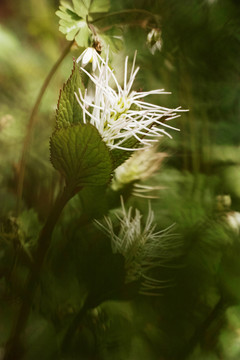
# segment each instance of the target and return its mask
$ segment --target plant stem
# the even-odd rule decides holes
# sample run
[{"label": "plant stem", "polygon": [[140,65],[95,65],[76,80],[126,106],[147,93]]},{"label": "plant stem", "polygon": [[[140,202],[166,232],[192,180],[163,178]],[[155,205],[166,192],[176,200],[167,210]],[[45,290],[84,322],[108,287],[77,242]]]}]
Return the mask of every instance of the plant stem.
[{"label": "plant stem", "polygon": [[24,180],[26,163],[27,153],[31,138],[33,126],[35,121],[35,117],[37,113],[44,94],[53,76],[61,63],[69,52],[72,45],[74,41],[69,43],[51,69],[46,78],[41,88],[34,105],[31,112],[29,120],[27,126],[25,138],[23,144],[22,152],[19,167],[19,174],[17,188],[17,203],[16,212],[18,216],[21,206],[22,197]]},{"label": "plant stem", "polygon": [[46,255],[50,245],[52,233],[54,228],[61,213],[63,209],[66,204],[74,194],[67,186],[63,191],[57,199],[49,215],[43,228],[39,235],[38,241],[38,245],[35,253],[33,266],[26,282],[25,290],[23,295],[21,307],[20,307],[17,319],[11,335],[6,347],[6,351],[3,360],[19,360],[22,358],[24,351],[21,345],[21,340],[20,338],[26,326],[27,322],[30,312],[35,290],[38,278]]},{"label": "plant stem", "polygon": [[221,297],[215,306],[205,320],[201,325],[196,331],[194,335],[190,340],[186,347],[179,355],[178,360],[187,360],[190,355],[198,344],[202,342],[208,330],[215,320],[216,321],[219,317],[223,316],[224,312],[229,305],[225,300]]},{"label": "plant stem", "polygon": [[74,335],[78,327],[81,323],[82,319],[83,319],[87,312],[91,307],[86,300],[83,306],[76,316],[73,320],[68,329],[63,339],[62,344],[62,352],[65,353],[71,345]]},{"label": "plant stem", "polygon": [[128,10],[124,10],[112,12],[104,15],[99,18],[95,19],[92,21],[90,22],[93,24],[106,18],[112,17],[115,16],[123,15],[128,14],[141,13],[145,15],[149,16],[156,19],[157,17],[156,15],[151,12],[148,11],[144,9],[126,9]]}]

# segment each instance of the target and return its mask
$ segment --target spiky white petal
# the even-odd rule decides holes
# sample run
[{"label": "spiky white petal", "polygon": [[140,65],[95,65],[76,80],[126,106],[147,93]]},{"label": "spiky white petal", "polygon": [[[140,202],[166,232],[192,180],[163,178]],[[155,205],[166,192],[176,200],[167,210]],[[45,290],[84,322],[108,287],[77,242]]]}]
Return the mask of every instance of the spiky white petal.
[{"label": "spiky white petal", "polygon": [[[83,121],[92,123],[98,130],[107,144],[111,149],[132,150],[140,150],[135,148],[128,147],[123,143],[130,138],[135,138],[137,142],[141,143],[141,149],[151,146],[160,137],[164,135],[171,136],[167,131],[167,129],[179,130],[164,122],[180,116],[178,112],[185,111],[178,108],[174,109],[170,109],[156,105],[143,101],[144,97],[154,94],[166,94],[163,89],[152,90],[147,92],[136,92],[131,90],[139,68],[135,68],[136,52],[135,54],[129,80],[127,76],[128,72],[128,56],[125,61],[124,82],[123,89],[120,85],[114,73],[110,68],[108,64],[108,56],[105,61],[98,55],[99,65],[99,70],[97,74],[91,74],[82,67],[82,71],[87,75],[94,88],[94,93],[90,96],[86,91],[84,96],[79,89],[79,93],[75,93],[77,100],[83,111]],[[87,52],[85,57],[89,58],[90,56]],[[114,84],[113,88],[110,83]]]},{"label": "spiky white petal", "polygon": [[160,29],[154,28],[148,33],[147,38],[147,45],[151,53],[154,55],[154,54],[157,50],[161,51],[162,45],[162,40],[161,33]]},{"label": "spiky white petal", "polygon": [[81,55],[77,58],[76,62],[81,64],[82,67],[85,67],[87,64],[92,63],[92,71],[94,72],[97,70],[95,69],[100,69],[100,64],[102,61],[102,59],[95,49],[91,47],[89,47],[83,51]]},{"label": "spiky white petal", "polygon": [[[126,210],[122,199],[121,198],[122,207],[120,215],[116,215],[120,224],[120,228],[118,234],[115,233],[112,221],[109,217],[105,217],[105,222],[104,226],[101,222],[96,221],[99,227],[110,237],[113,253],[119,253],[123,255],[125,259],[126,278],[126,282],[132,282],[140,279],[142,284],[140,289],[141,293],[150,294],[157,294],[159,287],[163,286],[162,282],[153,278],[148,275],[151,270],[157,267],[165,265],[169,259],[176,255],[176,249],[180,245],[176,240],[172,241],[177,236],[170,233],[172,226],[162,231],[155,231],[157,225],[153,223],[154,219],[154,214],[149,204],[149,212],[144,226],[143,227],[141,213],[136,209],[134,214],[131,206],[128,211]],[[173,249],[175,250],[174,254],[170,253]]]}]

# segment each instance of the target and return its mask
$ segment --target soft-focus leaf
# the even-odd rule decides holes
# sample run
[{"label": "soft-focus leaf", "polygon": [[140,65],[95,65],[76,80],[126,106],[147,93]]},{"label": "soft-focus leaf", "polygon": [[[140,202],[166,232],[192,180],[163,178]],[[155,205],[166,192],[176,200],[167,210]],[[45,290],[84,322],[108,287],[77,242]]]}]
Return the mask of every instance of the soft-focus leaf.
[{"label": "soft-focus leaf", "polygon": [[123,45],[123,43],[122,30],[113,28],[99,35],[99,37],[103,46],[103,50],[109,48],[110,52],[110,56],[112,51],[112,53],[114,53],[120,51]]},{"label": "soft-focus leaf", "polygon": [[23,246],[26,247],[30,246],[35,244],[35,242],[38,238],[39,232],[42,226],[39,221],[37,213],[32,209],[28,210],[26,210],[21,213],[18,219],[18,223],[19,227],[18,231],[20,240]]},{"label": "soft-focus leaf", "polygon": [[51,159],[53,166],[66,178],[66,183],[76,189],[81,188],[86,185],[90,186],[103,185],[109,181],[110,179],[112,168],[112,163],[109,151],[102,139],[96,128],[89,124],[81,124],[57,130],[53,135],[50,142],[51,152]]},{"label": "soft-focus leaf", "polygon": [[99,348],[100,358],[107,360],[113,359],[117,360],[124,359],[135,359],[135,357],[130,357],[132,338],[134,332],[133,323],[133,314],[131,304],[126,302],[124,303],[110,301],[106,301],[101,307],[101,311],[105,312],[105,324],[104,331],[100,328],[96,330],[96,335],[100,344]]},{"label": "soft-focus leaf", "polygon": [[43,275],[41,281],[41,288],[42,292],[40,302],[41,310],[45,313],[51,314],[55,314],[60,320],[66,318],[79,311],[83,304],[85,300],[86,295],[86,291],[85,287],[79,284],[78,280],[75,275],[74,258],[70,259],[70,255],[66,256],[64,253],[65,256],[60,257],[62,262],[64,258],[64,268],[60,266],[57,271],[55,269],[55,274],[47,269]]},{"label": "soft-focus leaf", "polygon": [[232,360],[238,360],[240,357],[240,344],[239,337],[240,319],[239,314],[240,316],[240,310],[239,306],[229,307],[225,314],[226,320],[226,326],[222,331],[219,337],[219,347],[221,350],[221,355],[223,359]]},{"label": "soft-focus leaf", "polygon": [[58,344],[56,334],[56,332],[52,323],[43,318],[37,317],[34,319],[32,318],[30,324],[26,330],[26,335],[27,350],[24,359],[29,360],[33,359],[38,360],[42,359],[49,360],[54,358],[58,358],[59,354],[58,353]]}]

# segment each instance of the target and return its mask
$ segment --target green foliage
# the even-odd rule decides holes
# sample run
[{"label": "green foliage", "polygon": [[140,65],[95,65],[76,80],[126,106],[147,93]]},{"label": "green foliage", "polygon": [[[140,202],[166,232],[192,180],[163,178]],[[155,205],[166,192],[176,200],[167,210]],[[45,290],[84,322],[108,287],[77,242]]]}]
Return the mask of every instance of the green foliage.
[{"label": "green foliage", "polygon": [[88,22],[92,19],[92,14],[97,13],[103,13],[108,11],[110,6],[109,0],[73,0],[73,6],[66,2],[62,1],[59,9],[56,13],[60,19],[59,24],[60,25],[59,29],[62,33],[66,35],[67,40],[75,40],[80,47],[88,47],[90,42],[90,38],[92,33],[89,27]]},{"label": "green foliage", "polygon": [[58,262],[58,268],[45,269],[41,281],[41,297],[38,305],[40,306],[43,313],[50,318],[54,318],[61,323],[64,323],[81,309],[86,298],[87,293],[86,286],[78,281],[76,274],[76,267],[74,255],[73,253],[70,261],[70,251],[64,262],[64,267],[59,266]]},{"label": "green foliage", "polygon": [[104,359],[108,360],[113,359],[117,360],[120,359],[130,359],[132,337],[134,334],[133,321],[133,310],[130,303],[126,303],[122,304],[118,302],[113,302],[109,301],[102,305],[99,311],[105,313],[105,333],[99,326],[97,333],[97,335],[101,341],[99,350],[100,356]]},{"label": "green foliage", "polygon": [[84,87],[81,76],[80,71],[74,61],[73,67],[72,74],[64,85],[62,91],[61,89],[57,108],[56,121],[56,126],[58,129],[69,125],[74,124],[82,123],[82,111],[76,99],[75,92],[77,93],[80,91],[84,94]]},{"label": "green foliage", "polygon": [[67,185],[76,190],[86,186],[102,185],[106,183],[110,180],[112,169],[112,163],[109,151],[98,132],[97,129],[90,124],[79,124],[55,131],[51,138],[50,144],[51,154],[51,161],[54,167],[65,177]]},{"label": "green foliage", "polygon": [[73,0],[73,5],[74,9],[78,15],[84,18],[86,18],[87,15],[93,13],[101,13],[106,12],[109,10],[110,6],[110,0]]},{"label": "green foliage", "polygon": [[108,212],[109,205],[108,204],[108,200],[106,192],[108,185],[107,187],[108,184],[101,186],[95,186],[94,188],[91,186],[87,186],[79,193],[76,206],[79,211],[81,208],[82,217],[82,221],[85,222],[89,219],[101,218],[104,214]]},{"label": "green foliage", "polygon": [[26,330],[25,347],[26,345],[27,350],[25,354],[25,359],[28,360],[36,359],[37,360],[43,359],[50,360],[59,356],[59,352],[56,334],[56,331],[52,323],[44,318],[39,316],[31,317],[31,322],[29,326]]},{"label": "green foliage", "polygon": [[89,42],[89,38],[91,34],[91,32],[85,20],[78,16],[74,10],[70,5],[64,3],[60,6],[60,10],[55,13],[60,17],[60,20],[59,25],[60,23],[59,29],[62,33],[66,35],[66,39],[72,41],[76,36],[76,40],[79,46],[86,47],[88,46]]},{"label": "green foliage", "polygon": [[[218,345],[221,349],[222,355],[223,353],[223,358],[229,360],[238,360],[240,356],[239,330],[240,319],[239,314],[240,316],[239,310],[239,306],[229,307],[226,312],[226,325],[222,331],[219,337],[219,343]],[[231,329],[233,331],[228,331]]]}]

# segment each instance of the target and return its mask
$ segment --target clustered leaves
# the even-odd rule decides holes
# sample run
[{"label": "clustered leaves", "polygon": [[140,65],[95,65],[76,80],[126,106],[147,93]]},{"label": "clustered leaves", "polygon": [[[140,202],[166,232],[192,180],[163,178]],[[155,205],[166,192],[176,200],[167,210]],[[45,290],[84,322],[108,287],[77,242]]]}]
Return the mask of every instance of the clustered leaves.
[{"label": "clustered leaves", "polygon": [[72,5],[68,2],[62,0],[58,11],[56,13],[60,20],[59,25],[60,25],[59,29],[62,33],[66,35],[67,40],[75,40],[80,47],[85,47],[89,46],[91,36],[92,32],[89,26],[89,21],[91,21],[94,14],[99,13],[103,13],[108,11],[110,7],[110,0],[73,0]]}]

